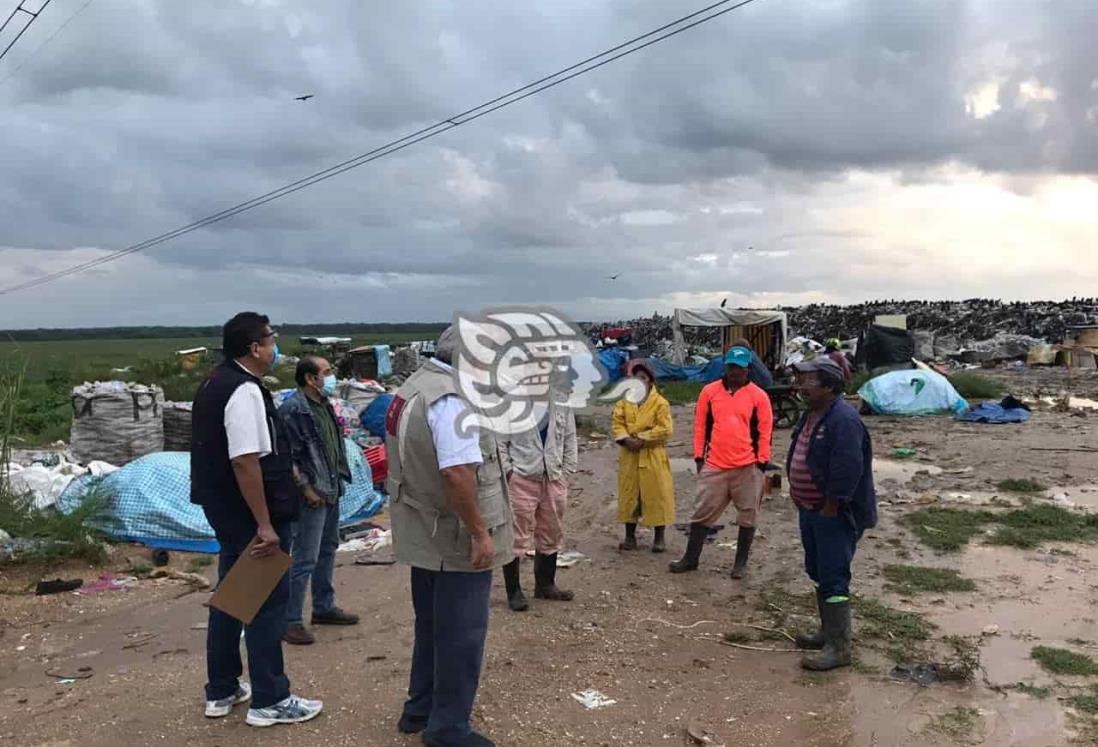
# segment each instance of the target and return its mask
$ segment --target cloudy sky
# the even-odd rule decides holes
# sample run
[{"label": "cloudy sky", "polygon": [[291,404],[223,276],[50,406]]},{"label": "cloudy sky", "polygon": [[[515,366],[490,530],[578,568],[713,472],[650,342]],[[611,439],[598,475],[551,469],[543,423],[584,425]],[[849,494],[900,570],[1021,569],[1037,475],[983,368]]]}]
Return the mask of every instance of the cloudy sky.
[{"label": "cloudy sky", "polygon": [[[1093,0],[758,0],[740,10],[487,117],[256,210],[150,250],[35,289],[0,296],[0,327],[217,323],[241,308],[259,308],[281,322],[443,320],[455,310],[516,303],[548,303],[578,318],[607,319],[729,300],[731,305],[985,296],[1026,299],[1094,295],[1098,266],[1091,255],[1098,232],[1098,14]],[[54,0],[0,64],[0,285],[6,287],[95,258],[221,210],[478,104],[701,7],[701,0],[610,0],[378,2],[374,0],[96,0],[36,52],[85,0]]]}]

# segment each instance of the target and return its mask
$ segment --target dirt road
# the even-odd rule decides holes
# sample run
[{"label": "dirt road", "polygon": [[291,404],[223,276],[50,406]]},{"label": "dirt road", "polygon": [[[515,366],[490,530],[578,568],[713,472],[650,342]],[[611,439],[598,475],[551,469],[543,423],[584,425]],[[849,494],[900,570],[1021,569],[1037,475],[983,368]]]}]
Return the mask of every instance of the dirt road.
[{"label": "dirt road", "polygon": [[[759,627],[794,631],[810,622],[797,611],[809,584],[802,572],[794,511],[782,495],[766,504],[749,578],[740,583],[728,579],[736,528],[726,529],[704,550],[700,572],[672,577],[665,566],[684,546],[683,534],[671,532],[668,555],[652,555],[644,533],[641,552],[620,554],[614,494],[616,451],[606,438],[585,438],[568,514],[569,545],[590,558],[558,573],[560,584],[577,592],[572,604],[538,602],[524,615],[507,611],[499,577],[493,590],[491,631],[475,721],[501,745],[688,745],[687,726],[712,734],[712,744],[766,745],[1064,745],[1080,726],[1055,696],[1074,693],[1090,679],[1047,675],[1029,655],[1038,643],[1086,651],[1095,637],[1095,547],[1079,543],[1042,544],[1035,549],[985,545],[978,536],[961,551],[941,556],[918,541],[900,517],[926,506],[1000,507],[1020,501],[995,488],[1003,478],[1028,478],[1061,487],[1032,500],[1052,504],[1055,497],[1098,508],[1098,459],[1094,453],[1034,450],[1098,445],[1098,418],[1039,412],[1023,426],[967,426],[944,419],[869,419],[878,454],[882,525],[863,539],[855,565],[855,587],[863,605],[856,624],[858,667],[816,676],[800,671],[797,654],[730,647],[720,640],[728,632],[741,647],[790,649],[788,639]],[[34,569],[0,568],[0,744],[50,747],[97,745],[413,745],[394,731],[407,678],[412,632],[406,567],[358,567],[341,555],[336,587],[342,606],[363,614],[361,626],[319,630],[316,646],[287,649],[288,669],[296,692],[325,700],[326,712],[309,725],[260,731],[244,726],[242,712],[217,722],[203,719],[205,594],[176,581],[139,581],[132,589],[91,596],[32,597],[25,588],[43,575]],[[902,627],[916,619],[937,627],[910,654],[940,650],[943,635],[966,636],[981,658],[971,681],[920,686],[890,678]],[[887,588],[881,571],[889,563],[949,568],[975,583],[974,592],[906,593]],[[676,407],[673,455],[680,521],[690,513],[693,496],[689,443],[690,411]],[[617,703],[589,711],[571,695],[594,688]],[[894,446],[917,449],[913,462],[887,459]],[[48,573],[95,578],[99,569],[67,568]],[[878,603],[903,618],[869,619]],[[787,431],[777,436],[776,453],[785,453]],[[111,567],[122,568],[124,551],[118,551]],[[595,413],[605,428],[609,412]]]}]

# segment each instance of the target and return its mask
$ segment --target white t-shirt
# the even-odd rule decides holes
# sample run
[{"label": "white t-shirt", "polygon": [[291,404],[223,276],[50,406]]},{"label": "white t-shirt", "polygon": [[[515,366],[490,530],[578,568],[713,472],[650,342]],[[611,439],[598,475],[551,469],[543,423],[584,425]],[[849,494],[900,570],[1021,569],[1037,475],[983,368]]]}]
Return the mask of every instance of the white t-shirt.
[{"label": "white t-shirt", "polygon": [[272,452],[271,439],[263,396],[258,385],[252,382],[246,382],[236,389],[226,405],[224,413],[224,422],[228,443],[229,459],[243,455],[256,453],[261,459]]},{"label": "white t-shirt", "polygon": [[434,402],[428,409],[427,418],[438,459],[439,470],[459,465],[474,464],[479,466],[483,461],[479,440],[479,430],[476,424],[472,426],[468,435],[458,434],[457,424],[459,419],[467,410],[466,404],[458,395],[449,394]]}]

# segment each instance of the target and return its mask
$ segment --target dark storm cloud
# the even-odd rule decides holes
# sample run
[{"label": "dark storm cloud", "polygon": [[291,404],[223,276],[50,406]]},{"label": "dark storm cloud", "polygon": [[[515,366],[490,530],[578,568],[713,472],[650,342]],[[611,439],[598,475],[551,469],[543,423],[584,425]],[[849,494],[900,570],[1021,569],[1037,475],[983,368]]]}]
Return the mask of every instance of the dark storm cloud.
[{"label": "dark storm cloud", "polygon": [[[235,305],[233,284],[213,279],[220,273],[260,269],[274,274],[256,300],[308,315],[316,308],[292,299],[287,284],[326,299],[318,318],[446,318],[456,303],[665,297],[730,289],[765,293],[829,291],[844,282],[819,251],[846,251],[851,267],[876,267],[875,247],[853,230],[810,214],[815,193],[845,189],[842,176],[851,170],[896,172],[897,185],[936,179],[943,163],[1012,175],[1019,186],[1034,174],[1098,172],[1098,73],[1091,62],[1098,25],[1089,0],[1019,1],[759,0],[717,21],[421,145],[114,265],[91,282],[67,279],[35,300],[66,298],[69,310],[41,310],[0,297],[0,315],[17,324],[121,320],[123,311],[100,309],[103,289],[139,271],[154,288],[193,282],[191,304],[159,303],[145,315],[175,322]],[[694,9],[688,2],[414,3],[195,0],[186,2],[95,3],[1,88],[0,248],[13,247],[0,276],[5,285],[85,259],[76,247],[120,248],[203,217],[396,138]],[[56,0],[0,68],[0,80],[80,5],[77,0]],[[798,263],[744,251],[751,244],[801,255]],[[375,303],[356,303],[354,283]],[[893,248],[904,257],[912,256],[900,237]],[[605,276],[624,270],[611,286]]]}]

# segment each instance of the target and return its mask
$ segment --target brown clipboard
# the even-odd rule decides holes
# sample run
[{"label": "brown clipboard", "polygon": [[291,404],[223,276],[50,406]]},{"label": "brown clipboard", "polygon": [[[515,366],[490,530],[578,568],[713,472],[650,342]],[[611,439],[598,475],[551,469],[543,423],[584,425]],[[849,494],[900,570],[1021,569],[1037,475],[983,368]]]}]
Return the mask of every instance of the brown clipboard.
[{"label": "brown clipboard", "polygon": [[251,624],[259,610],[289,569],[291,565],[291,557],[279,549],[271,556],[256,558],[249,553],[258,540],[253,538],[219,585],[209,601],[209,605],[247,624]]}]

